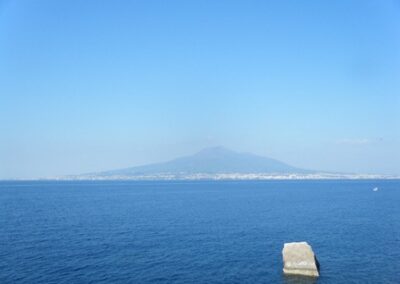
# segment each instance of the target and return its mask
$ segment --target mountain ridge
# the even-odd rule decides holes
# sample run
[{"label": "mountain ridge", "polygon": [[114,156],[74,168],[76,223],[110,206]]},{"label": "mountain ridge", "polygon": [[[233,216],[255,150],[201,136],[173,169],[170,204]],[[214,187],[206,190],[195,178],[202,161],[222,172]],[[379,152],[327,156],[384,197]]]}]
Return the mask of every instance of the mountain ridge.
[{"label": "mountain ridge", "polygon": [[177,158],[164,162],[132,167],[94,173],[87,175],[95,175],[104,177],[115,176],[133,176],[144,175],[167,174],[225,174],[229,173],[250,174],[288,174],[292,173],[301,174],[310,174],[315,173],[315,171],[298,168],[285,163],[278,160],[245,152],[236,152],[221,146],[216,146],[203,149],[194,154]]}]

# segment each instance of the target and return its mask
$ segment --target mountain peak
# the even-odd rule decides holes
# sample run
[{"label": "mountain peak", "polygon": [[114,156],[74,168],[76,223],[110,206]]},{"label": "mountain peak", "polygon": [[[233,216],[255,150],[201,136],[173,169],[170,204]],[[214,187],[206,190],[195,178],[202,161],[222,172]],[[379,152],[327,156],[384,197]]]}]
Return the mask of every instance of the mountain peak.
[{"label": "mountain peak", "polygon": [[203,149],[193,155],[178,158],[166,162],[141,166],[111,171],[99,173],[102,175],[120,175],[124,176],[147,175],[172,174],[205,174],[238,173],[244,174],[255,173],[271,173],[275,174],[282,173],[303,173],[308,171],[291,166],[277,160],[248,153],[244,153],[236,152],[221,146],[216,146]]},{"label": "mountain peak", "polygon": [[215,146],[213,147],[208,147],[201,150],[194,155],[197,156],[215,156],[228,155],[237,154],[237,153],[225,147],[221,146]]}]

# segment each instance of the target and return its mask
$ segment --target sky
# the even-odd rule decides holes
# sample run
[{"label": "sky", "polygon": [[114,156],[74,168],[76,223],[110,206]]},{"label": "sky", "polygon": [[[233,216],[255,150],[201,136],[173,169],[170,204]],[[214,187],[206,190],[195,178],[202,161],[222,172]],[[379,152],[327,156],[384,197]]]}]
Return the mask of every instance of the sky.
[{"label": "sky", "polygon": [[108,170],[162,161],[196,152],[206,147],[221,145],[237,151],[249,152],[277,159],[298,167],[317,170],[361,173],[400,174],[400,0],[276,1],[195,0],[191,1],[104,1],[0,0],[0,179],[45,177]]}]

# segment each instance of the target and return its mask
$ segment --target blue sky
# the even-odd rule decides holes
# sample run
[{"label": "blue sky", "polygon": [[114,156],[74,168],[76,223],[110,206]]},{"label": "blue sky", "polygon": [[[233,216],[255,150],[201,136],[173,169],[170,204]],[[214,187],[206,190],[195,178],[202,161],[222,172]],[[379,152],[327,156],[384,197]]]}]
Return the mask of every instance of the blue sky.
[{"label": "blue sky", "polygon": [[0,1],[0,178],[37,177],[70,174],[125,167],[160,161],[192,153],[209,146],[222,145],[238,151],[245,151],[276,158],[299,167],[323,170],[371,173],[400,174],[400,1],[347,1],[103,1]]}]

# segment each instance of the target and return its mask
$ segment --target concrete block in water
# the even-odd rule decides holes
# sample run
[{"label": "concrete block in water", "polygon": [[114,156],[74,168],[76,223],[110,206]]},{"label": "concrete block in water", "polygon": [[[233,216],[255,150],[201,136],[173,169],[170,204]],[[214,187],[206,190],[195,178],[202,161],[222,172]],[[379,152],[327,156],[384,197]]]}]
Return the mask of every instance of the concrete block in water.
[{"label": "concrete block in water", "polygon": [[314,253],[310,245],[306,242],[293,242],[291,243],[285,243],[282,253],[284,266],[283,271],[285,274],[289,274],[319,277],[319,265]]}]

